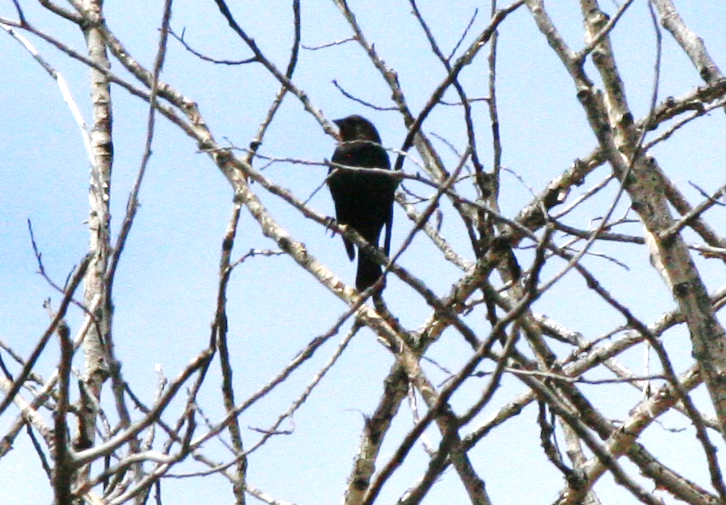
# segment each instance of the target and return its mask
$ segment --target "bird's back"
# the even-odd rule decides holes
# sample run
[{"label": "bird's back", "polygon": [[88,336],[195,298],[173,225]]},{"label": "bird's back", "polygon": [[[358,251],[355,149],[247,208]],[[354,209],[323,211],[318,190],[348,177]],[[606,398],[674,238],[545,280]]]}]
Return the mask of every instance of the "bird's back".
[{"label": "bird's back", "polygon": [[[360,172],[341,168],[329,178],[328,183],[336,205],[337,218],[340,223],[351,225],[370,241],[376,240],[382,227],[390,218],[393,198],[398,183],[395,179],[383,174]],[[338,146],[332,158],[333,163],[350,167],[367,168],[390,169],[390,163],[387,153],[381,146],[365,142],[347,142]]]}]

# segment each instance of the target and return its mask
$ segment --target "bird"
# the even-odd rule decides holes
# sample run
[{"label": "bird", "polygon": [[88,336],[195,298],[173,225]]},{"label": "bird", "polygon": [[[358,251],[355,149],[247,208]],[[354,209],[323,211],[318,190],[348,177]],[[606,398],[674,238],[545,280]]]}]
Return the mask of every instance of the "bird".
[{"label": "bird", "polygon": [[[378,247],[382,228],[386,225],[386,235],[384,243],[384,253],[389,254],[394,199],[399,180],[386,174],[365,172],[342,168],[346,167],[391,169],[388,155],[382,146],[380,137],[374,125],[368,120],[357,114],[333,121],[339,129],[339,142],[332,157],[333,166],[329,169],[327,182],[334,202],[337,224],[350,226],[372,245]],[[367,254],[358,247],[358,264],[356,278],[356,289],[362,291],[374,285],[382,275],[381,267]],[[355,258],[355,249],[353,244],[343,236],[345,248],[351,261]]]}]

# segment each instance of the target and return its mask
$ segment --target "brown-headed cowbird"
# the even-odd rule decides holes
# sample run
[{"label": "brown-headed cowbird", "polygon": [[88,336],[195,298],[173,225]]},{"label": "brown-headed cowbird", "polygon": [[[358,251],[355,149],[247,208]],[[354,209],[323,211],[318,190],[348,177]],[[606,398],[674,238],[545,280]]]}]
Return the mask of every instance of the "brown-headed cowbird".
[{"label": "brown-headed cowbird", "polygon": [[[377,247],[383,226],[387,226],[384,253],[389,252],[394,196],[399,181],[387,175],[332,167],[329,172],[328,183],[335,206],[338,224],[351,226],[371,244]],[[386,169],[390,170],[389,158],[382,146],[378,132],[371,122],[358,115],[353,115],[333,122],[339,127],[339,143],[332,157],[332,162],[339,165],[352,167]],[[381,267],[367,255],[359,249],[356,287],[360,292],[376,283],[382,273]],[[355,256],[355,249],[351,242],[343,238],[349,258],[353,260]]]}]

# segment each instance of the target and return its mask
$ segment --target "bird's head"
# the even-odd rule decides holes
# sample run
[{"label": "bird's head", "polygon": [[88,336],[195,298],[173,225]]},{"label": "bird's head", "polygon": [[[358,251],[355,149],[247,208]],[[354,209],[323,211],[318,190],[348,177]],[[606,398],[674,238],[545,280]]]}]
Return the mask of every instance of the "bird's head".
[{"label": "bird's head", "polygon": [[361,140],[374,142],[380,144],[381,140],[377,130],[371,122],[359,115],[352,115],[344,118],[332,121],[339,127],[339,140],[342,142],[357,141]]}]

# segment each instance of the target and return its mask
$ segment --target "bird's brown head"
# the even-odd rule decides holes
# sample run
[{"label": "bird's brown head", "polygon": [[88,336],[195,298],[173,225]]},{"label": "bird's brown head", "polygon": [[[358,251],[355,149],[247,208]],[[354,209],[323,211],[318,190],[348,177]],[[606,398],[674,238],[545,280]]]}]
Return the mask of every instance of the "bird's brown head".
[{"label": "bird's brown head", "polygon": [[332,121],[339,127],[339,140],[342,142],[356,141],[361,140],[374,142],[380,144],[381,140],[377,130],[371,122],[359,115],[352,115],[347,117]]}]

